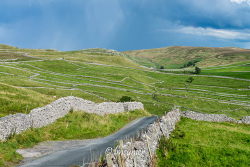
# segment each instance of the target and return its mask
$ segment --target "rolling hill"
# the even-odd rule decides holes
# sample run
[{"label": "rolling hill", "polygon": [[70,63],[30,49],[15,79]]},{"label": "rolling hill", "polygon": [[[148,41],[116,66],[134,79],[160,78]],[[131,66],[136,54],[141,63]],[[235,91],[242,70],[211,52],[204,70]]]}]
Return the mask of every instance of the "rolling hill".
[{"label": "rolling hill", "polygon": [[[129,96],[138,101],[142,101],[150,112],[154,114],[163,114],[165,110],[177,105],[185,108],[189,108],[195,111],[200,111],[212,113],[225,113],[235,117],[243,115],[249,115],[249,108],[250,104],[249,97],[249,80],[236,77],[214,76],[212,72],[216,72],[215,70],[225,70],[225,68],[219,69],[221,66],[207,68],[204,72],[210,71],[205,75],[179,74],[159,72],[148,68],[144,68],[140,65],[127,58],[124,54],[116,51],[104,49],[90,49],[64,52],[53,50],[29,49],[21,49],[4,45],[4,48],[0,51],[8,55],[0,56],[0,79],[1,88],[0,90],[1,116],[21,112],[27,112],[33,108],[47,104],[56,99],[64,96],[73,95],[97,102],[108,101],[117,101],[123,96]],[[235,69],[230,70],[233,66],[229,66],[227,72],[234,73]],[[245,75],[249,73],[239,70],[240,75]],[[193,82],[188,84],[187,79],[193,77]],[[12,57],[16,54],[20,55],[13,60]],[[37,98],[31,98],[28,96],[22,97],[26,94]],[[205,48],[211,51],[207,53],[212,52],[211,48]],[[188,51],[185,47],[183,52]],[[182,52],[180,48],[178,53]],[[40,101],[37,99],[44,99]],[[234,50],[233,48],[228,50]]]},{"label": "rolling hill", "polygon": [[175,69],[182,68],[188,65],[189,62],[193,62],[195,64],[200,67],[205,67],[223,65],[232,64],[238,62],[246,61],[250,61],[250,50],[246,49],[236,48],[231,47],[221,48],[197,47],[192,47],[176,46],[174,47],[170,47],[154,49],[128,51],[124,52],[128,58],[142,65],[147,67],[160,68],[160,66],[164,66],[167,69]]}]

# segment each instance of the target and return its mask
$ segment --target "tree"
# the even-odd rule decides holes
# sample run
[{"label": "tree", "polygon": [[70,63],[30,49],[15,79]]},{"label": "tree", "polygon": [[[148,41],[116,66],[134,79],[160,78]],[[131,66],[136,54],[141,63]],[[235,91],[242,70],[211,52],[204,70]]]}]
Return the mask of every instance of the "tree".
[{"label": "tree", "polygon": [[201,60],[192,60],[190,61],[189,61],[182,66],[181,68],[187,68],[185,67],[195,66],[196,64],[197,63]]},{"label": "tree", "polygon": [[195,69],[194,75],[195,74],[200,74],[201,73],[201,69],[200,68],[196,66]]},{"label": "tree", "polygon": [[160,66],[160,69],[164,69],[164,66]]}]

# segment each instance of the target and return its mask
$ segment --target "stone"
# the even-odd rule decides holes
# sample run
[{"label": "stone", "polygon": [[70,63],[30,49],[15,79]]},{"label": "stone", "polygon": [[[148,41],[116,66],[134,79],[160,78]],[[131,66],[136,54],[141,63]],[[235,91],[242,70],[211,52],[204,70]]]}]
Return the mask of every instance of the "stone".
[{"label": "stone", "polygon": [[140,109],[144,109],[143,104],[139,102],[128,102],[124,103],[106,102],[98,104],[91,101],[85,100],[84,99],[72,96],[61,98],[43,107],[33,109],[29,114],[19,114],[11,115],[1,118],[0,119],[0,140],[5,140],[9,137],[14,134],[18,134],[30,128],[40,128],[48,125],[54,122],[58,119],[63,117],[71,111],[82,111],[102,115],[108,114],[112,114]]},{"label": "stone", "polygon": [[216,122],[229,122],[238,123],[238,121],[223,114],[209,114],[201,113],[190,111],[183,111],[182,114],[183,117],[189,118],[195,120],[201,121]]},{"label": "stone", "polygon": [[247,116],[243,117],[240,121],[245,124],[250,124],[250,116]]},{"label": "stone", "polygon": [[121,166],[132,167],[136,166],[141,167],[147,167],[152,166],[152,162],[154,158],[159,142],[159,141],[162,136],[166,136],[168,139],[170,134],[175,128],[176,123],[180,120],[181,115],[179,110],[174,110],[164,115],[166,116],[161,117],[159,121],[154,122],[154,123],[149,125],[144,132],[139,132],[139,138],[133,139],[124,140],[120,142],[121,144],[116,147],[111,155],[110,154],[106,155],[108,159],[108,166],[118,167]]}]

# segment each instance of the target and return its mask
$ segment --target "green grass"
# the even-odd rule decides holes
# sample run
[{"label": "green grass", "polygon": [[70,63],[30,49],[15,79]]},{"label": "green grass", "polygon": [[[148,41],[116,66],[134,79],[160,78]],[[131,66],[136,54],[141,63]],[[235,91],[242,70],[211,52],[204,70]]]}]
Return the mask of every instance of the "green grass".
[{"label": "green grass", "polygon": [[30,110],[34,108],[39,106],[43,106],[48,103],[53,101],[55,99],[46,95],[39,93],[35,91],[24,89],[17,88],[13,86],[1,83],[0,84],[0,117],[3,116],[10,114],[21,113],[19,112],[25,113],[29,113]]},{"label": "green grass", "polygon": [[185,166],[189,167],[200,166],[250,166],[249,156],[250,157],[250,125],[243,125],[228,123],[215,123],[196,121],[185,118],[184,117],[177,126],[176,130],[172,133],[171,138],[167,140],[163,138],[161,139],[159,148],[157,151],[157,162],[159,167],[176,166]]},{"label": "green grass", "polygon": [[200,74],[211,75],[224,76],[231,77],[247,79],[250,79],[250,63],[249,61],[245,61],[245,62],[236,63],[228,65],[211,67],[206,68],[202,69],[202,73]]},{"label": "green grass", "polygon": [[[129,96],[138,101],[143,102],[150,113],[162,115],[166,110],[171,108],[176,105],[190,108],[197,111],[211,113],[224,113],[230,116],[237,117],[248,115],[250,111],[248,106],[250,103],[250,90],[248,90],[249,82],[231,79],[218,78],[214,78],[207,76],[193,76],[194,80],[189,86],[187,91],[185,84],[190,75],[181,75],[162,73],[140,69],[129,68],[122,66],[107,66],[91,64],[80,61],[73,61],[64,60],[50,59],[48,60],[29,62],[7,63],[1,64],[0,69],[0,81],[1,81],[0,96],[3,99],[1,109],[0,116],[21,112],[25,113],[36,107],[48,104],[52,101],[62,97],[71,95],[83,98],[97,102],[110,101],[116,101],[123,96]],[[153,99],[153,94],[157,95],[158,99]],[[236,108],[239,111],[235,112]]]},{"label": "green grass", "polygon": [[6,142],[0,142],[0,166],[12,166],[19,162],[22,158],[19,154],[15,152],[17,150],[15,149],[31,147],[40,142],[44,141],[59,140],[82,139],[90,139],[99,137],[103,137],[113,133],[117,131],[130,122],[138,118],[145,116],[149,116],[148,112],[141,110],[138,110],[129,112],[117,114],[113,114],[102,116],[80,112],[73,112],[58,120],[54,123],[48,126],[41,128],[28,130],[22,134],[16,135],[12,137]]}]

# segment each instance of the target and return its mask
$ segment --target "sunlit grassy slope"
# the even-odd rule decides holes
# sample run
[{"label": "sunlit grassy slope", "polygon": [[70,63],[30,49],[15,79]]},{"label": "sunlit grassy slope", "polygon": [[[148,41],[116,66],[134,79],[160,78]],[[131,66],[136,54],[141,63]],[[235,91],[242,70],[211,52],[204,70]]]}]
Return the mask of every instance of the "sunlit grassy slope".
[{"label": "sunlit grassy slope", "polygon": [[209,75],[214,75],[230,77],[241,78],[246,79],[250,79],[250,60],[248,61],[240,62],[228,65],[216,66],[204,68],[202,70],[202,74]]},{"label": "sunlit grassy slope", "polygon": [[[21,49],[4,46],[0,51],[11,55],[18,54],[30,59],[16,58],[13,60],[9,60],[0,56],[0,100],[1,98],[0,116],[21,112],[26,113],[32,109],[49,103],[61,97],[72,95],[97,102],[110,101],[117,101],[123,96],[131,96],[134,100],[143,102],[147,110],[152,113],[162,115],[174,106],[180,106],[184,109],[190,109],[195,111],[211,113],[223,113],[238,118],[245,115],[250,115],[250,97],[249,80],[239,80],[237,76],[233,78],[214,77],[204,71],[204,75],[199,75],[193,76],[162,73],[144,68],[129,59],[123,54],[115,51],[103,49],[91,49],[67,52],[63,52],[52,50],[39,50]],[[191,76],[195,80],[190,84],[185,81]],[[240,72],[241,76],[246,73]]]},{"label": "sunlit grassy slope", "polygon": [[[30,109],[32,109],[39,106],[39,107],[50,102],[50,101],[54,99],[50,96],[43,94],[39,93],[39,92],[27,89],[19,88],[6,84],[0,83],[0,117],[3,116],[7,115],[11,113],[17,113],[21,112],[24,113],[28,113]],[[17,80],[16,82],[22,82]]]},{"label": "sunlit grassy slope", "polygon": [[187,167],[202,166],[234,166],[245,167],[250,166],[250,160],[249,162],[250,152],[250,125],[244,125],[225,123],[215,123],[194,121],[189,119],[183,119],[179,124],[169,140],[161,140],[159,149],[157,153],[158,157],[158,167],[175,166],[183,166]]},{"label": "sunlit grassy slope", "polygon": [[139,50],[123,52],[128,55],[126,56],[129,58],[142,65],[149,67],[160,68],[158,67],[163,66],[166,68],[181,68],[185,64],[191,61],[197,61],[197,66],[202,67],[222,65],[249,60],[250,60],[250,50],[237,48],[219,48],[197,47],[167,47],[165,48],[152,49],[144,50]]}]

